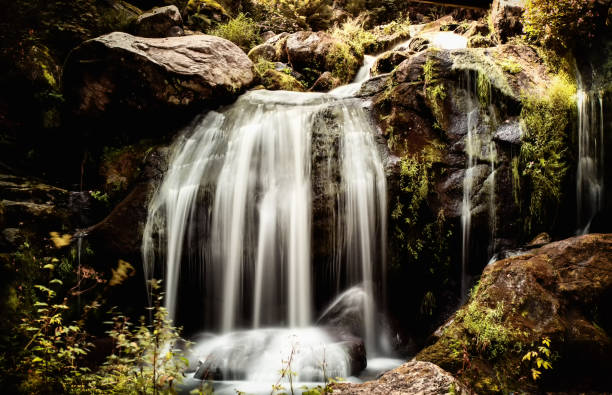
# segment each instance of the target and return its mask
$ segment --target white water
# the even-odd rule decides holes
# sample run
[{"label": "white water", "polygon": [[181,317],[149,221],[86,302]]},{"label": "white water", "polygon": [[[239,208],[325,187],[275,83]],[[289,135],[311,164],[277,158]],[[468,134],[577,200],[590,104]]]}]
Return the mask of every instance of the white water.
[{"label": "white water", "polygon": [[[470,72],[466,71],[464,75],[464,88],[466,92],[465,104],[466,118],[466,134],[464,140],[464,151],[466,155],[466,167],[463,182],[463,195],[461,209],[462,243],[462,256],[461,298],[463,302],[468,295],[469,280],[468,275],[468,266],[471,258],[470,253],[471,249],[472,205],[476,192],[474,182],[476,177],[481,177],[478,171],[479,161],[488,161],[489,169],[489,174],[483,184],[487,188],[488,198],[489,234],[490,243],[486,251],[490,257],[496,252],[495,245],[496,219],[495,164],[497,160],[497,154],[491,126],[496,123],[495,115],[490,102],[485,105],[481,104],[477,95],[476,82]],[[487,96],[490,100],[492,92],[489,84]],[[479,125],[484,127],[479,129]]]},{"label": "white water", "polygon": [[[220,112],[211,112],[196,122],[174,145],[169,169],[150,205],[143,246],[146,275],[152,278],[161,267],[165,281],[165,304],[172,319],[177,317],[179,283],[186,273],[201,274],[205,294],[221,300],[212,306],[220,333],[200,342],[196,349],[196,359],[209,361],[229,379],[234,375],[226,369],[238,369],[241,377],[251,381],[269,381],[278,375],[278,365],[287,355],[287,347],[280,339],[291,334],[302,346],[329,354],[329,370],[336,375],[346,377],[351,368],[347,363],[348,353],[338,340],[321,329],[311,328],[313,311],[311,245],[311,143],[314,128],[325,118],[340,130],[339,153],[338,234],[337,275],[343,278],[342,284],[347,287],[360,284],[369,296],[363,307],[364,342],[369,353],[377,349],[375,301],[380,294],[384,277],[384,248],[386,241],[386,180],[381,159],[374,140],[375,130],[363,101],[326,94],[254,91],[241,96],[235,104]],[[315,372],[314,357],[302,356],[293,368],[302,380],[321,379]],[[340,284],[339,278],[330,278],[330,284]],[[264,329],[281,325],[286,329]]]},{"label": "white water", "polygon": [[578,155],[577,178],[577,212],[578,234],[587,234],[590,230],[591,223],[597,213],[603,209],[604,189],[604,123],[603,96],[602,92],[588,91],[584,86],[580,73],[577,73],[578,91],[577,99],[578,111]]}]

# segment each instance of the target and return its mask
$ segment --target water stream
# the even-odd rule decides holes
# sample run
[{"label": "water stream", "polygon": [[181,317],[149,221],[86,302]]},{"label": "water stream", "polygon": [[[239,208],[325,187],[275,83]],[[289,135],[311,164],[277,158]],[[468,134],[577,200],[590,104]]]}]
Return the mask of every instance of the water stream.
[{"label": "water stream", "polygon": [[581,74],[577,72],[578,91],[577,96],[578,118],[578,158],[576,191],[577,201],[577,214],[578,234],[589,234],[591,224],[597,213],[602,210],[604,198],[604,122],[603,93],[596,90],[588,90],[583,81]]},{"label": "water stream", "polygon": [[[333,238],[337,250],[329,264],[333,267],[327,283],[317,285],[340,292],[356,286],[367,296],[358,301],[362,327],[359,331],[369,357],[382,353],[380,327],[376,306],[384,289],[387,201],[384,167],[375,138],[377,131],[371,119],[366,101],[351,97],[367,77],[375,58],[368,56],[354,83],[327,94],[260,90],[248,92],[227,108],[209,113],[195,121],[174,144],[168,172],[150,204],[143,245],[146,275],[150,277],[162,276],[165,281],[165,304],[171,318],[176,320],[181,306],[188,301],[180,299],[179,287],[186,275],[202,278],[202,297],[208,299],[209,329],[196,344],[193,357],[200,363],[194,377],[239,381],[248,388],[276,380],[283,363],[295,353],[291,369],[297,373],[300,381],[323,381],[323,375],[349,377],[355,372],[354,351],[360,340],[323,327],[314,327],[316,309],[313,293],[313,265],[311,253],[313,199],[313,161],[321,139],[328,139],[327,148],[338,150],[328,166],[337,168],[339,179],[330,178],[324,188],[334,191],[335,222]],[[334,131],[340,136],[336,141],[331,137]],[[323,372],[322,357],[327,371]]]}]

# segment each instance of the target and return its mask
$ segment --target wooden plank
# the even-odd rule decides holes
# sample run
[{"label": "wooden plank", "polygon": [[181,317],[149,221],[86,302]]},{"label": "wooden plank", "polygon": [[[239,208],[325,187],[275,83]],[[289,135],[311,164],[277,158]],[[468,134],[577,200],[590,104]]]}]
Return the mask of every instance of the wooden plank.
[{"label": "wooden plank", "polygon": [[[453,3],[446,2],[443,0],[439,1],[433,0],[410,0],[411,3],[420,3],[440,6],[447,7],[470,9],[480,10],[489,8],[491,1],[476,1],[469,5],[464,3],[459,2]],[[472,4],[476,2],[478,4]]]}]

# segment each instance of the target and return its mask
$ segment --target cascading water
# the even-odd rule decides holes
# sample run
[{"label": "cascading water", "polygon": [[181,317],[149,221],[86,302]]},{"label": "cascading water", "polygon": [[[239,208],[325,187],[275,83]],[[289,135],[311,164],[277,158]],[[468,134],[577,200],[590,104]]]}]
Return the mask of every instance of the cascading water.
[{"label": "cascading water", "polygon": [[577,72],[578,91],[577,96],[578,118],[578,155],[577,178],[577,214],[578,234],[584,234],[589,233],[592,220],[603,209],[604,191],[604,123],[603,96],[602,92],[587,90],[579,72]]},{"label": "cascading water", "polygon": [[[202,340],[195,349],[206,368],[223,372],[220,377],[270,381],[297,342],[303,350],[292,368],[305,380],[322,380],[319,353],[323,346],[327,368],[337,376],[350,376],[349,346],[322,329],[310,327],[314,310],[312,290],[311,228],[312,200],[311,164],[313,131],[325,133],[324,123],[331,122],[340,133],[338,148],[340,180],[336,180],[337,233],[334,237],[338,250],[331,265],[335,267],[330,283],[343,285],[341,290],[358,285],[366,293],[362,307],[364,342],[369,353],[377,349],[375,301],[383,290],[378,286],[384,279],[384,248],[386,241],[386,180],[381,159],[374,137],[376,132],[363,101],[349,97],[349,91],[341,95],[289,92],[253,91],[241,96],[235,104],[220,112],[212,112],[197,121],[175,144],[169,170],[150,205],[143,246],[146,274],[150,278],[162,271],[165,279],[166,306],[172,319],[177,317],[179,279],[187,273],[202,273],[205,298],[222,300],[210,305],[221,335]],[[367,79],[369,71],[357,77]],[[298,341],[288,341],[295,334]]]},{"label": "cascading water", "polygon": [[[491,126],[496,123],[495,114],[490,101],[492,93],[491,86],[486,77],[466,70],[463,77],[463,87],[465,91],[466,132],[464,140],[464,151],[466,155],[466,167],[463,182],[463,194],[461,210],[462,242],[462,255],[461,298],[462,302],[467,297],[469,284],[468,273],[468,267],[470,259],[472,218],[473,212],[472,202],[475,198],[475,179],[487,177],[482,184],[486,187],[489,198],[487,203],[489,220],[490,242],[486,251],[489,256],[493,255],[495,251],[496,210],[495,189],[495,164],[497,160],[497,153]],[[483,163],[488,161],[488,166]]]}]

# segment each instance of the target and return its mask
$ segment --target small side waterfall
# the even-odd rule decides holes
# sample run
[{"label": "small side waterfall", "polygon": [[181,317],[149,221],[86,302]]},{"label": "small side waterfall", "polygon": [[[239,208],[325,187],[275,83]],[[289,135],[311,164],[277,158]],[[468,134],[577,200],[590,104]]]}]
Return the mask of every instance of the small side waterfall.
[{"label": "small side waterfall", "polygon": [[587,90],[579,72],[577,74],[578,92],[577,96],[578,118],[578,158],[576,191],[577,201],[577,214],[578,234],[589,234],[591,223],[596,214],[603,209],[604,191],[604,125],[603,92]]},{"label": "small side waterfall", "polygon": [[462,86],[465,91],[466,133],[464,139],[464,150],[466,157],[466,167],[463,182],[463,196],[461,210],[462,244],[461,258],[462,262],[461,293],[462,300],[467,297],[469,284],[468,267],[470,261],[472,220],[474,207],[473,203],[476,198],[476,180],[480,180],[488,196],[487,206],[489,219],[490,242],[486,252],[491,257],[495,252],[496,208],[495,187],[495,166],[497,159],[496,145],[493,139],[492,126],[496,123],[495,114],[491,104],[492,89],[487,77],[467,70],[463,75]]}]

